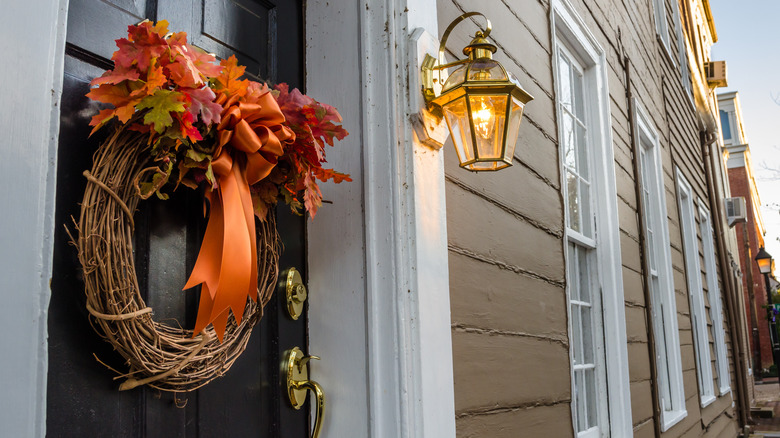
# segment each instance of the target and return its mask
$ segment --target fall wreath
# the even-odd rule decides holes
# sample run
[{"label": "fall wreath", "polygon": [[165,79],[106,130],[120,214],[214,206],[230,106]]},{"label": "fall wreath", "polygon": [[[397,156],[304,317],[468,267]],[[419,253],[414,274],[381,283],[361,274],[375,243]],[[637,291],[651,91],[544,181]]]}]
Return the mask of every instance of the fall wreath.
[{"label": "fall wreath", "polygon": [[[261,319],[263,309],[276,287],[280,246],[274,216],[268,212],[280,197],[296,212],[314,217],[322,199],[316,180],[350,181],[349,176],[321,166],[325,161],[324,147],[347,136],[336,109],[280,84],[272,87],[242,78],[245,68],[233,57],[221,61],[186,42],[186,33],[169,33],[165,21],[154,23],[146,21],[128,28],[128,37],[116,41],[118,49],[113,55],[114,69],[93,80],[89,98],[111,106],[92,118],[93,132],[108,124],[113,130],[94,155],[92,169],[83,173],[88,181],[76,227],[78,234],[73,239],[84,274],[87,309],[94,329],[122,355],[130,370],[117,372],[123,381],[120,391],[144,385],[167,391],[194,390],[226,372],[245,348],[253,326]],[[208,223],[196,263],[184,289],[202,285],[194,330],[171,326],[152,320],[153,311],[141,298],[133,256],[134,213],[139,201],[154,196],[163,199],[179,187],[203,188],[208,208]]]}]

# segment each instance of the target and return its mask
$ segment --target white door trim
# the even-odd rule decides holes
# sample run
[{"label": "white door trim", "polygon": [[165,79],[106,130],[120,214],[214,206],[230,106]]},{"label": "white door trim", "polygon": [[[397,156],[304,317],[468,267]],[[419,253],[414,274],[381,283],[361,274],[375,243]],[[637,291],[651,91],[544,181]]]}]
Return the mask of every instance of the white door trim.
[{"label": "white door trim", "polygon": [[3,391],[0,397],[0,422],[4,436],[39,437],[45,436],[47,373],[48,368],[47,321],[53,249],[56,169],[59,125],[59,105],[62,87],[68,0],[30,0],[4,4],[0,44],[4,58],[15,61],[0,63],[0,77],[14,86],[0,91],[3,102],[14,103],[0,108],[0,132],[4,133],[0,145],[4,155],[0,165],[0,185],[3,189],[0,199],[5,212],[0,233],[0,296],[5,304],[0,309],[1,326],[8,335],[0,339],[0,347],[4,353],[0,363],[4,376],[0,381]]},{"label": "white door trim", "polygon": [[410,115],[418,110],[420,89],[409,83],[418,75],[414,60],[417,44],[409,39],[413,29],[421,28],[437,36],[436,0],[355,0],[338,2],[308,2],[306,13],[306,92],[339,108],[352,135],[328,152],[330,165],[352,174],[354,183],[323,186],[324,197],[334,203],[323,207],[308,228],[310,307],[309,319],[310,351],[324,358],[312,367],[312,376],[322,384],[330,398],[322,436],[417,437],[455,437],[455,427],[444,182],[442,151],[434,151],[414,141]]}]

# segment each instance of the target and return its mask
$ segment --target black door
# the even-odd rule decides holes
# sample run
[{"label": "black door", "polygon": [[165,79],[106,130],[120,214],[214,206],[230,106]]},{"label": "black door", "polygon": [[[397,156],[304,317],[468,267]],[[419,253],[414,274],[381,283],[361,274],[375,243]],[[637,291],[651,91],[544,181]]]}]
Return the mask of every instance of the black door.
[{"label": "black door", "polygon": [[[98,134],[88,139],[90,117],[97,112],[94,104],[84,97],[90,80],[112,66],[109,59],[115,48],[113,41],[126,35],[127,26],[145,19],[169,21],[171,31],[187,31],[191,43],[224,58],[234,53],[254,79],[286,83],[301,89],[303,77],[303,0],[200,0],[195,2],[171,0],[72,0],[69,7],[68,28],[58,159],[55,250],[48,332],[49,359],[47,409],[47,435],[53,437],[307,437],[307,409],[295,411],[287,403],[280,376],[280,363],[284,351],[298,345],[306,351],[306,317],[293,321],[284,315],[282,301],[275,296],[267,306],[261,323],[254,329],[247,348],[226,375],[193,392],[175,394],[144,387],[119,393],[119,379],[95,358],[119,370],[126,369],[121,358],[90,327],[76,252],[69,244],[63,226],[71,224],[71,216],[77,217],[86,181],[80,172],[91,167],[92,155],[103,138]],[[200,217],[203,201],[196,192],[186,189],[177,191],[168,201],[144,200],[135,218],[136,227],[135,242],[137,273],[145,300],[154,309],[156,320],[193,326],[198,302],[193,292],[180,291],[196,258],[205,223]],[[293,266],[305,273],[304,221],[282,204],[277,209],[278,228],[283,242],[280,269]]]}]

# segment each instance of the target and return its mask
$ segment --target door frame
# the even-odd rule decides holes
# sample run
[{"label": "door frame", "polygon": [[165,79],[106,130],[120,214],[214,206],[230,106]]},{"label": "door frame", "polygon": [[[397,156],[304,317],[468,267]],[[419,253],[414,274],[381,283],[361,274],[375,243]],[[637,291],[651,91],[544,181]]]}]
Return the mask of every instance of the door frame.
[{"label": "door frame", "polygon": [[[324,358],[312,367],[312,377],[321,381],[329,397],[324,436],[350,436],[363,429],[369,437],[455,436],[454,404],[443,164],[441,152],[425,148],[414,140],[409,115],[418,111],[417,90],[407,79],[416,76],[416,44],[410,40],[411,29],[422,28],[437,36],[436,0],[347,0],[331,7],[323,2],[309,2],[306,14],[306,84],[312,95],[338,107],[352,136],[328,152],[331,166],[352,173],[355,182],[322,187],[326,198],[334,203],[323,208],[308,229],[310,307],[310,351]],[[0,182],[6,214],[0,233],[4,245],[0,246],[0,277],[4,279],[0,295],[9,305],[0,306],[0,321],[17,336],[2,338],[5,392],[0,397],[0,424],[13,436],[44,436],[46,423],[47,341],[47,315],[50,291],[57,150],[68,0],[30,0],[6,6],[4,53],[8,59],[24,60],[27,68],[19,69],[16,63],[0,63],[0,75],[27,92],[24,97],[2,94],[16,103],[0,110],[0,129],[6,135],[4,145],[25,145],[5,148],[6,158],[0,162]],[[364,412],[354,412],[355,397],[364,399]]]},{"label": "door frame", "polygon": [[[306,92],[338,107],[351,134],[327,155],[330,164],[353,175],[354,183],[323,186],[324,199],[331,200],[308,225],[310,351],[324,358],[313,366],[312,375],[333,386],[323,436],[418,437],[428,436],[455,437],[455,420],[443,153],[423,146],[414,139],[410,116],[421,109],[417,59],[418,45],[410,36],[419,28],[438,36],[436,0],[347,0],[335,6],[322,2],[308,2],[306,13]],[[355,393],[355,381],[368,383],[361,393]],[[354,399],[363,399],[362,408],[356,412]]]}]

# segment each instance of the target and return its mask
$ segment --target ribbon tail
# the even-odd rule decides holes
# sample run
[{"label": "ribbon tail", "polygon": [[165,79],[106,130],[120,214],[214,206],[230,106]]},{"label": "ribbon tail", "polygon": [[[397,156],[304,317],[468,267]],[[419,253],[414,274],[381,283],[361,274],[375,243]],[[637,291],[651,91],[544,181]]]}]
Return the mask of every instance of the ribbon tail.
[{"label": "ribbon tail", "polygon": [[194,267],[190,276],[183,289],[184,290],[191,288],[203,283],[209,287],[206,288],[212,299],[218,287],[220,275],[220,267],[222,258],[223,244],[224,212],[223,214],[222,202],[219,195],[210,192],[205,195],[209,201],[211,208],[209,219],[203,241]]},{"label": "ribbon tail", "polygon": [[[193,330],[193,337],[202,332],[210,323],[209,319],[214,303],[211,292],[210,292],[207,284],[203,284],[201,291],[197,316],[195,326]],[[223,339],[218,334],[220,341]]]},{"label": "ribbon tail", "polygon": [[[214,303],[209,320],[214,321],[224,311],[228,309],[232,310],[237,323],[241,322],[246,304],[247,297],[251,295],[252,279],[254,278],[256,292],[256,258],[252,259],[252,248],[254,240],[254,218],[251,222],[247,222],[244,204],[247,201],[241,193],[245,192],[248,196],[249,189],[239,166],[233,166],[229,174],[219,179],[223,210],[224,214],[222,260],[219,276],[218,288],[214,295]],[[251,208],[251,195],[247,198]]]}]

